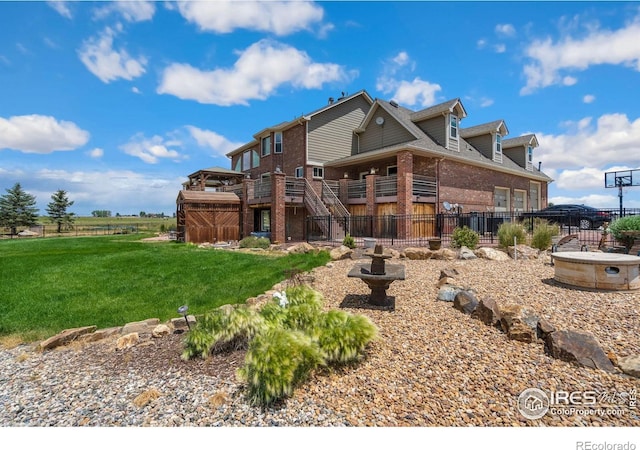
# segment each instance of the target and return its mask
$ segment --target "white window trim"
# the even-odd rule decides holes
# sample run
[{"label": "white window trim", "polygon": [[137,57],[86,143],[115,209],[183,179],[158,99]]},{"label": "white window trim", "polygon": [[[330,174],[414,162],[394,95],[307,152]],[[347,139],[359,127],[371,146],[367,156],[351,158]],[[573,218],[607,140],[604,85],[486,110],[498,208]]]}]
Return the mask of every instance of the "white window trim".
[{"label": "white window trim", "polygon": [[537,206],[537,210],[539,210],[541,205],[541,188],[542,186],[540,182],[531,181],[530,184],[528,196],[529,200],[529,205],[531,205],[531,186],[534,185],[537,187],[537,196],[536,200]]},{"label": "white window trim", "polygon": [[[302,166],[300,166],[295,168],[295,178],[304,178],[304,167]],[[299,173],[301,174],[298,174]]]},{"label": "white window trim", "polygon": [[[261,157],[265,157],[270,155],[271,153],[271,137],[269,134],[269,136],[262,137],[260,146],[261,150],[260,151]],[[266,154],[265,151],[265,146],[264,144],[267,139],[268,141],[268,145],[266,149]]]},{"label": "white window trim", "polygon": [[[506,212],[510,211],[511,204],[510,193],[510,188],[506,187],[499,186],[495,186],[494,189],[494,211],[497,212]],[[506,205],[502,206],[496,205],[495,196],[495,192],[499,190],[504,191],[506,191]]]},{"label": "white window trim", "polygon": [[499,133],[495,133],[493,139],[493,161],[495,162],[502,163],[503,159],[502,146],[502,137]]},{"label": "white window trim", "polygon": [[[459,130],[459,121],[457,115],[453,114],[449,114],[449,138],[451,139],[458,140]],[[455,119],[455,125],[456,126],[452,125],[453,120],[451,119]],[[455,130],[455,137],[453,134],[453,130]]]},{"label": "white window trim", "polygon": [[533,147],[529,144],[526,149],[526,162],[525,167],[526,165],[526,170],[531,171],[533,171]]},{"label": "white window trim", "polygon": [[[324,168],[322,167],[313,167],[313,178],[316,179],[323,179],[324,177]],[[316,175],[316,171],[318,170],[321,171],[321,175]]]},{"label": "white window trim", "polygon": [[[275,132],[274,135],[274,154],[279,154],[283,153],[283,133],[281,132]],[[277,137],[279,136],[280,138],[279,145],[280,149],[278,152],[278,141]]]},{"label": "white window trim", "polygon": [[[528,193],[526,190],[516,189],[514,189],[514,208],[513,210],[517,212],[522,212],[527,211]],[[523,205],[521,209],[520,208],[516,208],[515,202],[516,194],[518,193],[522,194],[523,201]]]}]

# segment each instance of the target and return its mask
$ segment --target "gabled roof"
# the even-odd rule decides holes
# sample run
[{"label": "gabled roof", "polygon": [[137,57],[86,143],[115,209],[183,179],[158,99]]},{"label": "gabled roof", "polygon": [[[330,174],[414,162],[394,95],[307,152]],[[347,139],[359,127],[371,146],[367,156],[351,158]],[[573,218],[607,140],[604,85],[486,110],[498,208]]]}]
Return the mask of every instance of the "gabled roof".
[{"label": "gabled roof", "polygon": [[440,115],[444,113],[454,113],[461,119],[467,116],[466,111],[459,98],[449,100],[440,104],[432,106],[416,112],[412,112],[411,116],[411,120],[415,122]]},{"label": "gabled roof", "polygon": [[522,146],[526,146],[530,145],[534,147],[538,147],[539,145],[536,136],[533,134],[527,134],[515,138],[505,139],[502,142],[502,146],[503,150],[509,148],[517,147]]},{"label": "gabled roof", "polygon": [[310,120],[315,115],[319,114],[337,106],[356,97],[361,96],[371,105],[374,101],[368,93],[363,89],[351,95],[338,98],[337,100],[325,106],[308,113],[295,118],[291,121],[283,122],[273,126],[267,127],[252,135],[255,139],[237,148],[226,154],[227,158],[236,154],[254,146],[260,143],[259,139],[266,134],[273,132],[283,131],[294,126]]},{"label": "gabled roof", "polygon": [[235,176],[244,177],[244,173],[236,171],[230,169],[226,169],[218,166],[214,166],[206,169],[201,169],[193,173],[188,176],[189,178],[194,177],[200,174],[214,175],[231,176]]},{"label": "gabled roof", "polygon": [[467,128],[460,129],[460,136],[465,139],[477,136],[499,132],[503,136],[508,135],[508,130],[504,121],[502,120],[497,120],[488,123],[482,124]]}]

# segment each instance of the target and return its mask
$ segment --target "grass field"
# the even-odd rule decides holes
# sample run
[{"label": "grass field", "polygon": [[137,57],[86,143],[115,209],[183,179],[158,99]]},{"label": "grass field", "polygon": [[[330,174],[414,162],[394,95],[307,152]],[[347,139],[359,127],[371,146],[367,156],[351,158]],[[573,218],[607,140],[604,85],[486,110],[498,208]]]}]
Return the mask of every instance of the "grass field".
[{"label": "grass field", "polygon": [[328,253],[278,256],[200,249],[192,245],[170,242],[141,242],[142,235],[114,235],[68,239],[33,239],[0,241],[0,336],[17,335],[27,341],[41,339],[67,328],[96,324],[99,328],[122,325],[128,322],[157,317],[163,321],[178,316],[177,307],[187,304],[190,314],[200,314],[224,304],[244,302],[246,298],[258,295],[285,278],[290,269],[308,270],[329,261]]}]

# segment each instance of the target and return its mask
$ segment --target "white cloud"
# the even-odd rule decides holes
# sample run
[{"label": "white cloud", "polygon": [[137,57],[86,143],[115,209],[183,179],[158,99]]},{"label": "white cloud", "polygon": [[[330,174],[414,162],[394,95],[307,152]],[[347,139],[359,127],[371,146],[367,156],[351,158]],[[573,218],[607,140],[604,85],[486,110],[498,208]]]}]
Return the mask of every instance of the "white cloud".
[{"label": "white cloud", "polygon": [[129,22],[138,22],[150,20],[152,19],[155,13],[155,6],[154,2],[148,1],[116,1],[110,2],[105,6],[99,8],[94,11],[94,18],[102,19],[113,13],[121,15],[126,20]]},{"label": "white cloud", "polygon": [[57,12],[64,17],[70,19],[72,19],[72,15],[71,11],[68,6],[69,2],[65,1],[61,1],[55,0],[57,1],[48,1],[47,4]]},{"label": "white cloud", "polygon": [[[572,196],[553,196],[549,198],[549,202],[556,204],[582,204],[597,208],[610,208],[616,205],[618,201],[617,195],[589,194],[588,195],[571,197]],[[635,206],[629,205],[627,207],[633,207]]]},{"label": "white cloud", "polygon": [[246,105],[252,99],[265,99],[281,85],[289,84],[295,88],[313,89],[322,87],[323,83],[345,81],[354,74],[347,74],[342,66],[329,63],[316,63],[304,52],[287,45],[267,40],[261,40],[239,53],[239,58],[231,68],[220,68],[209,71],[204,71],[187,64],[174,63],[164,69],[157,92],[161,94],[170,94],[183,99],[195,100],[201,103],[228,106],[238,104]]},{"label": "white cloud", "polygon": [[135,86],[131,88],[132,92],[137,94],[141,94],[141,91]]},{"label": "white cloud", "polygon": [[120,78],[131,80],[145,73],[146,60],[143,56],[137,59],[130,57],[125,49],[115,50],[113,47],[113,41],[117,31],[107,27],[97,38],[93,37],[83,42],[82,46],[78,53],[81,60],[90,72],[97,76],[105,84]]},{"label": "white cloud", "polygon": [[181,147],[180,141],[170,141],[156,135],[150,138],[145,138],[141,132],[131,138],[129,142],[120,146],[125,153],[139,158],[143,161],[150,164],[154,164],[158,163],[160,159],[170,159],[176,161],[182,159],[180,153],[172,147]]},{"label": "white cloud", "polygon": [[625,114],[605,114],[598,118],[595,124],[589,116],[575,123],[568,123],[562,124],[568,128],[567,134],[554,135],[542,133],[536,133],[540,146],[536,151],[536,157],[542,160],[544,166],[554,169],[577,169],[586,166],[603,168],[613,165],[640,166],[640,153],[637,146],[640,141],[640,118],[631,122]]},{"label": "white cloud", "polygon": [[576,84],[578,80],[577,79],[577,78],[570,76],[564,76],[562,80],[562,84],[565,86],[571,86]]},{"label": "white cloud", "polygon": [[480,99],[480,107],[488,107],[494,104],[494,100],[490,98],[484,97]]},{"label": "white cloud", "polygon": [[513,25],[511,24],[500,24],[496,25],[495,30],[496,34],[504,36],[511,37],[515,35],[516,31]]},{"label": "white cloud", "polygon": [[583,102],[587,104],[593,103],[595,100],[595,96],[590,94],[588,94],[583,97]]},{"label": "white cloud", "polygon": [[245,29],[263,32],[270,32],[281,36],[307,29],[314,23],[322,20],[324,13],[323,9],[311,2],[251,1],[234,1],[218,0],[216,1],[200,1],[178,2],[177,6],[181,15],[190,22],[196,24],[200,30],[218,33],[229,33],[237,29]]},{"label": "white cloud", "polygon": [[208,130],[203,130],[194,126],[186,126],[191,135],[201,147],[207,147],[213,150],[216,156],[224,156],[229,152],[239,147],[245,143],[241,142],[233,142],[215,132]]},{"label": "white cloud", "polygon": [[483,48],[487,45],[487,41],[484,39],[479,39],[476,44],[478,49],[482,49]]},{"label": "white cloud", "polygon": [[386,79],[388,80],[378,80],[377,89],[385,93],[393,92],[392,99],[402,104],[409,106],[419,105],[423,107],[427,107],[436,103],[436,95],[441,89],[440,85],[428,82],[417,77],[410,81],[401,80],[401,81]]},{"label": "white cloud", "polygon": [[404,51],[401,51],[391,60],[399,66],[403,66],[408,64],[410,60],[408,53]]},{"label": "white cloud", "polygon": [[91,158],[99,159],[100,157],[101,159],[104,154],[104,150],[100,148],[95,148],[91,150],[88,153]]},{"label": "white cloud", "polygon": [[493,46],[496,53],[502,53],[506,52],[506,45],[504,44],[497,44]]},{"label": "white cloud", "polygon": [[564,78],[559,72],[566,71],[583,71],[594,65],[609,64],[629,66],[640,72],[640,20],[636,20],[625,27],[614,31],[604,30],[592,27],[587,36],[581,39],[575,39],[568,37],[554,43],[551,38],[537,40],[530,44],[524,53],[532,60],[522,68],[526,79],[526,85],[519,91],[522,95],[531,93],[540,88],[562,83]]},{"label": "white cloud", "polygon": [[90,135],[87,131],[80,129],[75,123],[67,121],[59,121],[52,116],[32,115],[13,116],[8,119],[0,118],[0,149],[7,148],[29,153],[36,153],[45,154],[57,151],[73,150],[87,143]]}]

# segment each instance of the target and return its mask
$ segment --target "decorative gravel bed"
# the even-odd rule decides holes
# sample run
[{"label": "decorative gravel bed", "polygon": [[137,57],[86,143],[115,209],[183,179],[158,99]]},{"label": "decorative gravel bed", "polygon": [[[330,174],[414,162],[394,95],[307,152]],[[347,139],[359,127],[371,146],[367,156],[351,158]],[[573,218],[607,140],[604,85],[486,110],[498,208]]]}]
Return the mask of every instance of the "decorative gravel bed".
[{"label": "decorative gravel bed", "polygon": [[[600,292],[572,289],[555,284],[548,258],[539,260],[489,261],[392,260],[406,265],[406,280],[393,282],[387,294],[395,297],[395,311],[367,306],[368,287],[360,280],[346,277],[354,260],[340,260],[313,271],[313,287],[324,295],[326,308],[342,308],[369,316],[380,328],[380,339],[370,346],[365,359],[359,365],[317,372],[287,400],[265,410],[248,404],[234,371],[243,363],[244,352],[213,356],[207,360],[181,361],[181,334],[147,340],[130,349],[116,352],[114,339],[38,353],[25,346],[0,351],[0,426],[465,426],[469,425],[492,426],[638,426],[640,413],[624,396],[640,389],[639,379],[580,367],[547,356],[542,343],[526,344],[510,340],[499,329],[490,327],[454,309],[451,303],[436,301],[437,283],[441,269],[454,268],[460,273],[455,282],[475,290],[479,299],[491,295],[498,303],[518,303],[532,308],[558,328],[592,332],[604,350],[620,357],[640,353],[640,292]],[[518,395],[527,388],[539,388],[545,391],[596,391],[598,404],[585,407],[582,414],[548,414],[537,420],[525,419],[517,409]]]}]

